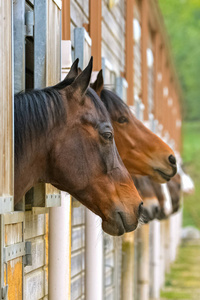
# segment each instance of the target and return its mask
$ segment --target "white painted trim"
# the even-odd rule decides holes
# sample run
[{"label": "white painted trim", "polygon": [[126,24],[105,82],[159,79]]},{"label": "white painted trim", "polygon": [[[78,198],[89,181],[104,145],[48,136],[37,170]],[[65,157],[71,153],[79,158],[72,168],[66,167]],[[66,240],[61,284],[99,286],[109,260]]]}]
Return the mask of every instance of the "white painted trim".
[{"label": "white painted trim", "polygon": [[62,0],[53,0],[53,1],[61,11],[62,8]]},{"label": "white painted trim", "polygon": [[124,77],[123,79],[123,86],[124,88],[128,88],[128,83]]},{"label": "white painted trim", "polygon": [[92,45],[92,40],[89,35],[87,31],[85,29],[84,32],[84,37],[86,41],[91,48]]},{"label": "white painted trim", "polygon": [[108,70],[109,68],[109,71],[113,71],[113,66],[112,65],[107,58],[103,58],[105,59],[105,66]]}]

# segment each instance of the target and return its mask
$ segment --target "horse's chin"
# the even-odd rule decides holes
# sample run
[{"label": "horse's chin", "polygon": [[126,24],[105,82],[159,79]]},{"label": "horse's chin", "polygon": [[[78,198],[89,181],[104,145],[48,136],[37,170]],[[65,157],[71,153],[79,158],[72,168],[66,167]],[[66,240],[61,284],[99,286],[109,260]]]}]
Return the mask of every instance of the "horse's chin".
[{"label": "horse's chin", "polygon": [[123,221],[114,223],[113,222],[111,223],[107,221],[103,221],[102,224],[102,228],[104,232],[110,235],[115,236],[120,236],[127,232],[129,232],[133,231],[137,228],[138,224],[134,224],[125,228]]},{"label": "horse's chin", "polygon": [[120,236],[124,234],[125,232],[125,230],[123,226],[116,226],[118,225],[112,226],[114,225],[109,223],[105,221],[103,222],[102,223],[102,228],[104,232],[110,235],[115,236]]}]

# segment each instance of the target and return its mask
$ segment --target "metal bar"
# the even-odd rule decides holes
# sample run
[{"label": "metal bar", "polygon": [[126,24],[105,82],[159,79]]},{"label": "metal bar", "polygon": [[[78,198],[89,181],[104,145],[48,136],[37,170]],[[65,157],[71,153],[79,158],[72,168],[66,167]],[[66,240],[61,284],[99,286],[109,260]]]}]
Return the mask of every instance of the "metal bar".
[{"label": "metal bar", "polygon": [[88,34],[84,28],[82,27],[80,28],[75,28],[74,33],[74,39],[75,55],[75,59],[78,58],[79,58],[79,66],[82,70],[86,65],[85,56],[88,54],[86,53],[85,52],[85,48],[84,46],[86,42],[90,45],[91,45],[91,40]]},{"label": "metal bar", "polygon": [[14,41],[14,93],[17,93],[25,89],[25,41],[24,37],[25,25],[25,2],[23,1],[13,1],[13,19]]},{"label": "metal bar", "polygon": [[34,88],[44,88],[46,85],[46,59],[47,47],[46,43],[47,35],[47,0],[35,0],[34,5],[34,25],[35,23],[34,30]]},{"label": "metal bar", "polygon": [[26,254],[25,246],[25,242],[21,242],[21,243],[14,244],[6,247],[4,247],[4,263],[5,263],[16,258],[23,256]]}]

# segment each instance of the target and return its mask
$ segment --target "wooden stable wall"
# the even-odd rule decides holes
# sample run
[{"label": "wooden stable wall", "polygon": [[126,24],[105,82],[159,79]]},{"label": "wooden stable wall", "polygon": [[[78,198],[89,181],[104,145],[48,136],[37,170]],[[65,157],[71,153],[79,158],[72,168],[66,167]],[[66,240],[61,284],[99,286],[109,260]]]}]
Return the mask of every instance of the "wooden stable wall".
[{"label": "wooden stable wall", "polygon": [[[0,88],[0,150],[0,197],[1,201],[6,201],[5,196],[13,196],[13,89],[13,85],[12,77],[13,79],[12,58],[12,25],[11,20],[12,8],[11,1],[6,1],[0,0],[0,17],[1,21],[0,36],[0,78],[1,87]],[[1,204],[0,206],[0,212],[1,210]]]},{"label": "wooden stable wall", "polygon": [[116,75],[120,76],[120,73],[124,73],[125,59],[125,1],[120,1],[109,10],[109,0],[102,0],[102,21],[101,25],[102,31],[102,41],[101,45],[102,51],[102,57],[107,58],[112,65],[116,74]]},{"label": "wooden stable wall", "polygon": [[[125,77],[128,83],[127,92],[127,103],[132,106],[135,106],[135,111],[140,113],[137,116],[142,120],[144,111],[144,121],[151,121],[150,128],[161,135],[163,137],[168,138],[168,142],[178,151],[180,151],[180,131],[181,127],[180,110],[180,92],[170,53],[164,26],[157,1],[147,0],[130,0],[124,1],[92,0],[85,1],[71,0],[63,0],[63,4],[62,35],[64,39],[71,39],[72,43],[72,49],[74,52],[74,29],[77,27],[85,28],[92,40],[92,54],[94,57],[94,72],[103,68],[105,83],[111,85],[114,89],[118,76]],[[126,299],[132,299],[134,294],[141,299],[144,295],[137,293],[136,285],[133,292],[133,284],[122,280],[122,300],[124,295],[129,295]],[[120,265],[113,261],[108,267],[105,267],[104,274],[105,282],[110,279],[110,266],[114,279],[116,273],[120,274]],[[148,245],[148,232],[149,228],[147,224],[139,233],[141,237],[135,239],[136,250],[144,249],[143,243],[140,239],[144,234]],[[131,242],[127,241],[124,250],[128,247],[128,251],[133,255],[133,244],[134,234],[129,235]],[[148,281],[148,274],[145,272],[145,277],[140,273],[134,274],[135,282],[139,282],[144,279]],[[112,295],[112,284],[108,287],[104,287],[104,297]],[[147,56],[147,48],[153,60],[150,66]],[[146,282],[146,292],[145,297],[148,298],[149,282]],[[140,265],[135,264],[134,269],[137,273],[137,268],[142,267],[142,261]],[[105,250],[104,255],[104,260],[107,261],[107,254]],[[87,278],[87,270],[82,269],[81,273],[85,272]],[[87,258],[87,246],[84,250]],[[146,259],[148,262],[148,253],[146,252]],[[128,275],[123,269],[123,275]],[[129,270],[130,276],[134,272]],[[130,292],[131,293],[127,293],[127,285]],[[120,297],[120,290],[116,297]],[[87,261],[86,268],[90,265]],[[129,262],[126,261],[126,268]],[[87,297],[90,294],[87,290]],[[69,34],[69,25],[71,29]],[[134,36],[138,33],[138,37]]]},{"label": "wooden stable wall", "polygon": [[[123,90],[127,90],[128,99],[127,103],[132,106],[145,107],[144,114],[145,120],[150,120],[149,112],[153,113],[154,123],[159,133],[167,138],[178,152],[181,148],[181,123],[180,90],[176,76],[161,15],[156,0],[129,0],[125,1],[93,0],[63,0],[63,29],[62,36],[72,41],[72,48],[75,56],[74,32],[76,27],[84,27],[86,31],[85,38],[86,42],[85,46],[86,52],[83,67],[87,62],[92,51],[94,58],[95,71],[98,71],[102,66],[107,77],[105,83],[112,83],[113,87],[124,78],[128,81],[128,87],[124,83]],[[49,225],[48,206],[59,196],[59,191],[49,185],[42,186],[42,197],[35,199],[34,205],[40,203],[39,207],[27,207],[28,211],[0,214],[0,225],[1,245],[0,251],[1,269],[1,281],[2,293],[6,292],[6,287],[8,283],[8,300],[33,299],[48,299],[48,235]],[[13,181],[13,93],[12,46],[11,42],[12,32],[12,1],[0,1],[0,15],[2,22],[0,30],[0,60],[0,82],[2,83],[0,91],[0,139],[1,143],[0,152],[0,198],[1,202],[0,211],[3,203],[9,203],[3,212],[12,211]],[[45,31],[45,44],[46,50],[44,59],[41,63],[43,67],[43,85],[52,85],[59,81],[61,72],[60,59],[61,21],[61,1],[57,0],[37,1],[26,1],[26,8],[30,5],[30,11],[34,9],[34,3],[47,3],[47,19]],[[105,250],[104,255],[105,265],[110,265],[104,269],[105,281],[114,278],[115,282],[108,287],[104,281],[104,295],[108,296],[115,292],[114,285],[118,284],[118,298],[120,298],[120,286],[121,280],[116,274],[120,274],[121,260],[120,244],[117,250],[112,239],[106,249],[106,237],[104,243]],[[81,219],[77,213],[78,218],[73,220],[74,227],[72,231],[74,238],[72,245],[74,252],[72,258],[81,252],[82,258],[86,250],[84,237],[85,217]],[[18,248],[24,254],[11,259],[7,258],[7,264],[4,263],[4,252],[17,245],[24,245],[25,242],[32,242],[32,266],[25,266],[24,261],[25,253],[23,248]],[[81,278],[81,295],[84,296],[85,265],[84,259],[80,261],[81,269],[72,270],[72,285],[75,292],[77,282]],[[147,61],[147,48],[151,48],[153,55],[153,69],[148,70]],[[137,41],[134,35],[134,19],[139,20],[137,25],[142,35]],[[25,52],[21,53],[24,62],[19,68],[25,73]],[[24,11],[21,16],[22,32],[24,27]],[[150,110],[148,99],[148,94],[153,102]],[[133,245],[133,234],[129,234],[130,244]],[[72,213],[73,218],[77,216],[73,212],[81,211],[76,207]],[[165,243],[165,253],[169,248],[169,244]],[[74,244],[79,242],[78,236],[82,239],[80,245]],[[123,286],[122,290],[126,290],[125,282],[122,282]],[[25,38],[22,34],[22,42],[24,47]],[[28,64],[29,51],[27,51],[26,59]],[[19,89],[24,89],[26,85],[21,85]],[[129,251],[133,255],[133,246]],[[24,73],[21,80],[24,84]],[[34,80],[38,75],[36,71]],[[75,258],[73,263],[77,266]],[[99,9],[95,10],[95,4]],[[92,38],[92,47],[90,38]]]}]

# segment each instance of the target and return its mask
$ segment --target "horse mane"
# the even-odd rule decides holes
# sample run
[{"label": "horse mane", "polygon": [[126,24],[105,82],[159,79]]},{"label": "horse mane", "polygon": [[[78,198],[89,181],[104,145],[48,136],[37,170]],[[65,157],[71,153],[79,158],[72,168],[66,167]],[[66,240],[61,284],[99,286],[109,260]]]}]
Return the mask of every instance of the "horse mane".
[{"label": "horse mane", "polygon": [[101,92],[101,99],[103,102],[112,119],[116,121],[119,116],[119,114],[129,113],[129,108],[118,95],[114,92],[110,90],[104,88]]},{"label": "horse mane", "polygon": [[66,113],[63,101],[61,95],[58,90],[53,87],[49,87],[41,90],[34,90],[27,92],[21,92],[14,97],[14,108],[15,130],[15,153],[16,161],[18,160],[20,153],[23,154],[23,150],[26,143],[31,142],[32,139],[46,134],[49,128],[62,123],[66,121]]},{"label": "horse mane", "polygon": [[[74,79],[66,79],[57,84],[57,85],[40,90],[34,90],[26,92],[20,92],[14,96],[14,109],[15,131],[15,154],[16,162],[18,161],[19,157],[23,154],[26,143],[31,142],[32,140],[46,134],[48,130],[56,126],[66,122],[66,111],[60,91],[61,90],[72,83]],[[90,88],[87,89],[86,95],[91,99],[94,104],[96,109],[103,115],[109,117],[109,116],[104,106],[99,98],[95,92]]]}]

